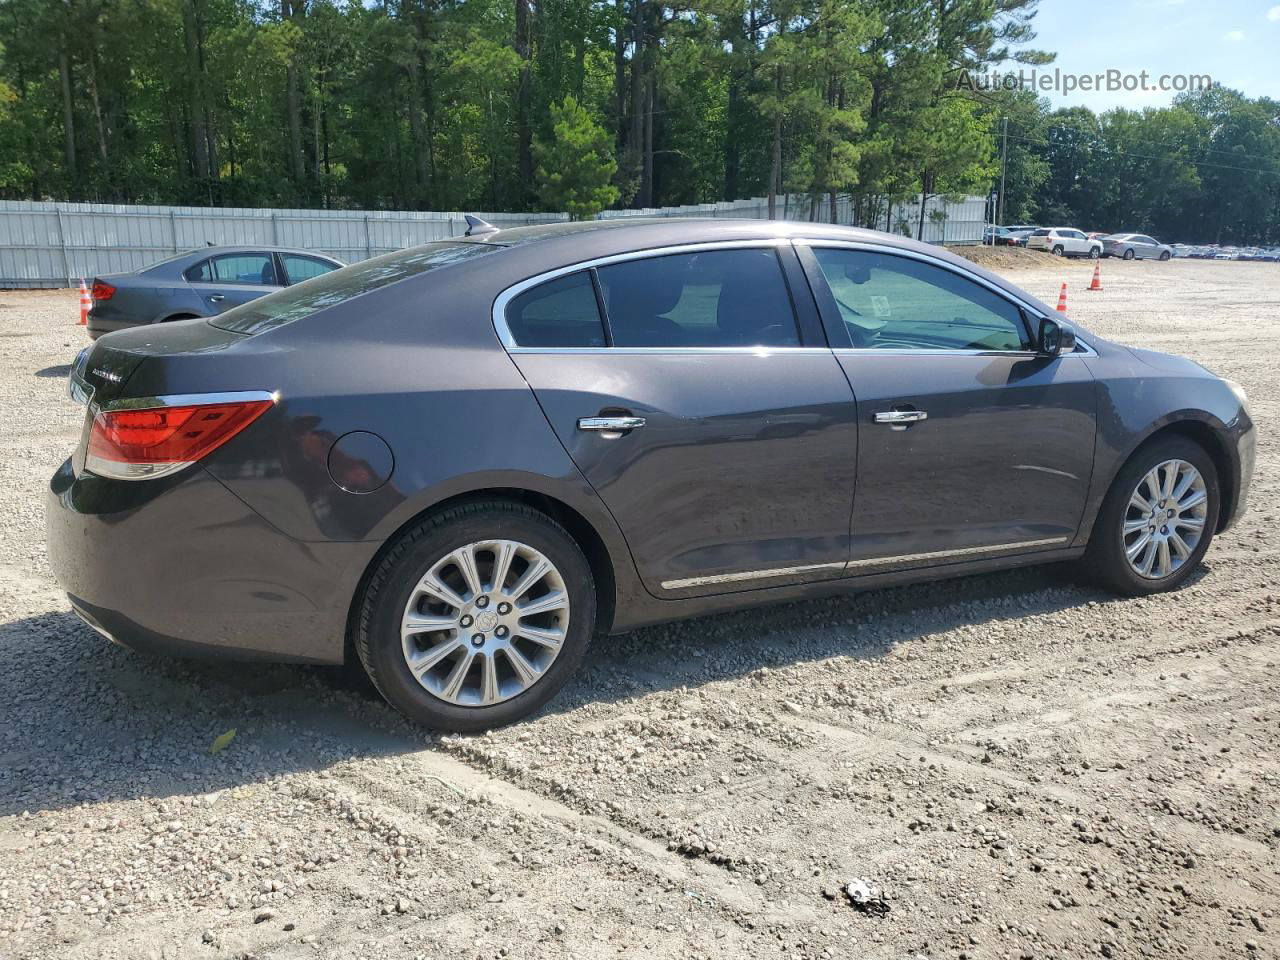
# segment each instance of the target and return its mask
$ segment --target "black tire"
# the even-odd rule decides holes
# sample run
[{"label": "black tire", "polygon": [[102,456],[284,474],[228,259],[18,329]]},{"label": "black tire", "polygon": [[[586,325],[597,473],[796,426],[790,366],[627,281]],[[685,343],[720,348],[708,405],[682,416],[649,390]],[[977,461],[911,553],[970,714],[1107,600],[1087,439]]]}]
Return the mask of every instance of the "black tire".
[{"label": "black tire", "polygon": [[1101,251],[1096,247],[1090,247],[1089,258],[1092,259],[1099,259],[1101,256]]},{"label": "black tire", "polygon": [[1162,251],[1159,258],[1161,262],[1167,261],[1171,259],[1171,255],[1169,251]]},{"label": "black tire", "polygon": [[1063,257],[1065,254],[1064,246],[1058,245],[1053,247],[1051,252],[1054,256]]},{"label": "black tire", "polygon": [[[1140,596],[1176,589],[1194,573],[1210,545],[1217,525],[1221,502],[1220,482],[1214,462],[1201,445],[1184,436],[1166,436],[1153,439],[1135,451],[1115,478],[1094,523],[1085,558],[1086,568],[1098,582],[1121,595]],[[1207,506],[1203,533],[1186,561],[1170,574],[1160,579],[1150,579],[1141,575],[1131,567],[1125,552],[1123,527],[1131,496],[1141,479],[1155,466],[1171,459],[1178,459],[1191,463],[1205,480]]]},{"label": "black tire", "polygon": [[[379,562],[365,588],[355,626],[355,648],[369,678],[385,699],[410,719],[439,731],[474,732],[506,725],[533,713],[551,699],[576,672],[596,625],[596,592],[590,566],[578,545],[559,523],[541,512],[520,503],[498,500],[463,504],[443,510],[403,532]],[[542,553],[558,570],[569,596],[569,626],[558,653],[540,678],[520,694],[489,706],[464,706],[448,702],[423,688],[407,666],[399,628],[412,590],[433,565],[458,547],[491,539],[519,541]]]},{"label": "black tire", "polygon": [[1136,255],[1132,248],[1126,249],[1123,255],[1123,259],[1127,261],[1134,260]]}]

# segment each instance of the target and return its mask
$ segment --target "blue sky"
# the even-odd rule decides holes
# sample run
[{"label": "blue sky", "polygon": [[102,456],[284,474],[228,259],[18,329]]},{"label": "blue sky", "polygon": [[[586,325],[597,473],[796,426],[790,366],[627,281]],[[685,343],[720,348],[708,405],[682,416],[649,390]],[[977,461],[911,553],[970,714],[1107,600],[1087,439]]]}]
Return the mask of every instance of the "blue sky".
[{"label": "blue sky", "polygon": [[[1215,81],[1240,90],[1250,97],[1267,96],[1280,99],[1280,0],[1069,0],[1042,0],[1034,23],[1039,36],[1034,46],[1058,53],[1055,65],[1065,73],[1097,73],[1112,68],[1131,73],[1147,70],[1154,80],[1165,74],[1209,74]],[[1069,95],[1045,93],[1056,106],[1087,106],[1096,110],[1168,105],[1175,94],[1170,92],[1074,92]]]}]

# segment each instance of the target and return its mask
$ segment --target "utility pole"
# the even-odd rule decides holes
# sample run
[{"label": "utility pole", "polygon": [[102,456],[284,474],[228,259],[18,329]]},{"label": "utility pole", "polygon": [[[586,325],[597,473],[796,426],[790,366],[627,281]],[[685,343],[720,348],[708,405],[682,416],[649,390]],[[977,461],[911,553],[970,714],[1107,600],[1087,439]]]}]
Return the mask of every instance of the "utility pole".
[{"label": "utility pole", "polygon": [[1007,157],[1008,125],[1008,117],[1006,116],[1001,118],[1003,126],[1001,160],[1001,174],[999,200],[997,213],[998,225],[1003,226],[1004,216]]}]

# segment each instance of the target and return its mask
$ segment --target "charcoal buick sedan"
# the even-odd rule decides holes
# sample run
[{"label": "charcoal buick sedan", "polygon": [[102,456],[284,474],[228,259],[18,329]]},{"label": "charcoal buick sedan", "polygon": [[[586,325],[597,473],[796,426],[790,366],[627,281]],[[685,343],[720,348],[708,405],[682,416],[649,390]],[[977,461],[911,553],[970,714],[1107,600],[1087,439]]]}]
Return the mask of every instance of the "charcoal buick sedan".
[{"label": "charcoal buick sedan", "polygon": [[563,224],[497,231],[479,222],[468,237],[409,249],[344,268],[211,317],[125,331],[102,338],[75,362],[70,389],[87,405],[82,442],[52,479],[46,510],[51,560],[76,612],[106,636],[132,647],[328,663],[357,658],[385,698],[409,716],[438,729],[475,730],[510,722],[542,706],[575,671],[592,636],[674,619],[848,590],[1080,557],[1108,587],[1130,596],[1175,588],[1194,572],[1214,536],[1241,515],[1252,475],[1255,433],[1242,389],[1187,360],[1110,343],[1071,326],[1041,301],[968,261],[897,236],[804,223],[668,220]]}]

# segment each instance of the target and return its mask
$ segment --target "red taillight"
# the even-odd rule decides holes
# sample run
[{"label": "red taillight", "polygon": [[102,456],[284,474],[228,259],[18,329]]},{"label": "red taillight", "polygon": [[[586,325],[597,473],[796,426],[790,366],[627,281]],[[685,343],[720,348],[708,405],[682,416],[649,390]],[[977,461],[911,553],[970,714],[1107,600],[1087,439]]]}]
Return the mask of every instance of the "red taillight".
[{"label": "red taillight", "polygon": [[94,301],[105,301],[111,299],[117,290],[114,286],[101,280],[95,279],[91,289],[91,296]]},{"label": "red taillight", "polygon": [[144,479],[172,473],[204,457],[239,433],[273,405],[275,399],[256,396],[252,399],[104,411],[95,416],[89,437],[85,466],[90,472],[118,479]]}]

